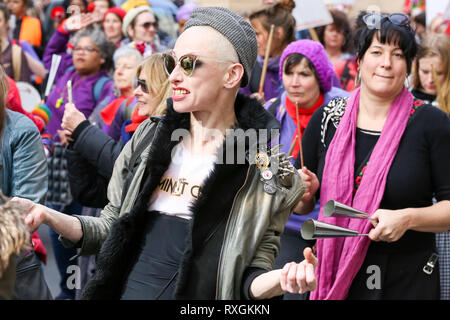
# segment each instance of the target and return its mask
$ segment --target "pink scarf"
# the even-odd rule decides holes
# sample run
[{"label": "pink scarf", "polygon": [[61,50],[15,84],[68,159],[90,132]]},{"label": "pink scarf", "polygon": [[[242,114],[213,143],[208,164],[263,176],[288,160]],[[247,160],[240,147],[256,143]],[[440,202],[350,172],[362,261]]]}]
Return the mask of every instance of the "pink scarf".
[{"label": "pink scarf", "polygon": [[[323,206],[330,200],[334,200],[363,211],[371,215],[378,209],[384,193],[387,176],[391,165],[396,153],[403,133],[406,127],[413,102],[413,98],[409,91],[405,88],[398,94],[390,107],[386,121],[381,134],[371,155],[360,185],[352,200],[354,182],[355,142],[356,125],[360,96],[360,91],[358,87],[351,95],[347,103],[346,109],[327,152],[321,187],[319,220],[358,231],[365,234],[369,232],[372,226],[368,219],[335,218],[323,216]],[[371,240],[365,236],[360,237],[352,237],[321,239],[317,241],[318,265],[316,271],[318,286],[316,290],[311,293],[311,299],[316,300],[328,299],[335,300],[346,299],[351,283],[362,265]]]}]

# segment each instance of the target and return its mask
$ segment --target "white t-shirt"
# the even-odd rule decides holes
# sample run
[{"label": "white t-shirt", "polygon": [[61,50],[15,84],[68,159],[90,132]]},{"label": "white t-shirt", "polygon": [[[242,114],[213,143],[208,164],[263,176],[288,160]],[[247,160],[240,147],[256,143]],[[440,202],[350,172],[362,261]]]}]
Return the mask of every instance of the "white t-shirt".
[{"label": "white t-shirt", "polygon": [[187,219],[192,219],[192,213],[189,209],[192,203],[199,197],[203,183],[213,169],[216,159],[216,155],[204,156],[193,155],[184,147],[183,143],[179,143],[174,149],[172,153],[172,161],[168,169],[164,174],[158,187],[152,195],[148,209],[150,211],[155,210],[165,214],[178,216]]}]

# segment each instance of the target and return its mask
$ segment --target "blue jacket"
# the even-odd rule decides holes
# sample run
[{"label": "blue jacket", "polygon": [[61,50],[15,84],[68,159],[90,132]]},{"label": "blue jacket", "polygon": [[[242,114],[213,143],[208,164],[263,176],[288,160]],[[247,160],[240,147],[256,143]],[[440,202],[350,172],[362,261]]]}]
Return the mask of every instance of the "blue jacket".
[{"label": "blue jacket", "polygon": [[5,127],[1,139],[1,161],[2,167],[0,171],[0,187],[3,193],[8,196],[16,196],[29,199],[35,202],[43,203],[47,192],[48,179],[47,170],[47,162],[39,131],[34,123],[26,116],[16,112],[7,109],[5,123]]}]

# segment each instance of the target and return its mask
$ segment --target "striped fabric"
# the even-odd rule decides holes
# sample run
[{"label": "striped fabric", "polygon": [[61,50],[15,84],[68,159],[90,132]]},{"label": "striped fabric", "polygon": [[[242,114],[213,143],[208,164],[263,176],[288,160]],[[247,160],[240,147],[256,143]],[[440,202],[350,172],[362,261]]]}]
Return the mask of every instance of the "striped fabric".
[{"label": "striped fabric", "polygon": [[51,112],[49,108],[46,104],[39,104],[32,110],[32,114],[36,117],[37,117],[41,118],[44,122],[46,124],[48,123],[51,117]]},{"label": "striped fabric", "polygon": [[439,263],[441,294],[441,300],[450,300],[450,231],[442,233],[436,234],[436,244],[439,256]]}]

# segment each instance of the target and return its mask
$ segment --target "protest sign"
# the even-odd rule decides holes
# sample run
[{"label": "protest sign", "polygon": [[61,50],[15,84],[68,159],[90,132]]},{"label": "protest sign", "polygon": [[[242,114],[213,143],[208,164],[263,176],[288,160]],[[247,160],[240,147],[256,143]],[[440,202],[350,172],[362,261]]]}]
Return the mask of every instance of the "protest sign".
[{"label": "protest sign", "polygon": [[323,1],[321,0],[310,1],[306,0],[295,0],[296,6],[292,13],[296,20],[296,29],[299,30],[309,29],[329,24],[333,22],[333,20],[330,14]]}]

